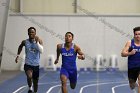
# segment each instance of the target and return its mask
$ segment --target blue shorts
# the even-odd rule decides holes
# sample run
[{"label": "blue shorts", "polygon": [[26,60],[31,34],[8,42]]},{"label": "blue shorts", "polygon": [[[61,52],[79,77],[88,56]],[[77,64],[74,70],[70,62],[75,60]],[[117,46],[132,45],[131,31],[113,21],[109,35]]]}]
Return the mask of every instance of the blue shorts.
[{"label": "blue shorts", "polygon": [[60,75],[64,75],[69,79],[70,83],[77,83],[77,69],[66,69],[62,67],[60,73]]}]

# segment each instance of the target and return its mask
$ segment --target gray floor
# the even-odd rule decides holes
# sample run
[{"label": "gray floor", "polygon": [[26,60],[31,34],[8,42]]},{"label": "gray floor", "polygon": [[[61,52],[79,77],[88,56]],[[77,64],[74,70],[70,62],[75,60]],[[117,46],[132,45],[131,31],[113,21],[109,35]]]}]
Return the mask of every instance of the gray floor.
[{"label": "gray floor", "polygon": [[7,80],[14,77],[20,73],[22,71],[1,71],[0,74],[0,84],[6,80]]}]

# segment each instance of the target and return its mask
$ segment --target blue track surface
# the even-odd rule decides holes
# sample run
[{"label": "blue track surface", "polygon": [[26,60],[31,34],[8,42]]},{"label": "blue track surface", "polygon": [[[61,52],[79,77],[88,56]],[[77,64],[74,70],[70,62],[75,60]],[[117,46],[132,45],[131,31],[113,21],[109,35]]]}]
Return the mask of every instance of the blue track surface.
[{"label": "blue track surface", "polygon": [[[129,87],[127,77],[127,72],[121,72],[117,71],[113,72],[101,71],[102,72],[88,71],[82,71],[78,72],[78,81],[76,89],[72,90],[71,90],[69,86],[69,81],[68,84],[68,93],[131,93]],[[38,93],[61,93],[61,89],[60,86],[61,86],[59,78],[59,72],[54,72],[48,71],[48,72],[41,70],[40,69],[40,73],[39,88]],[[27,93],[28,90],[26,82],[26,77],[24,72],[22,72],[22,73],[14,78],[11,79],[6,81],[0,85],[0,93]]]}]

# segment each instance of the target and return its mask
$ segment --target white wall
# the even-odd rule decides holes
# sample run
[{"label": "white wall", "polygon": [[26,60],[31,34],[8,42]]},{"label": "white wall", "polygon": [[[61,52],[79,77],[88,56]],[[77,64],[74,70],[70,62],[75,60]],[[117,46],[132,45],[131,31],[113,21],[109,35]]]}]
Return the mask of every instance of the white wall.
[{"label": "white wall", "polygon": [[[140,1],[138,0],[79,0],[80,5],[79,3],[79,5],[83,7],[83,8],[88,10],[91,11],[92,11],[98,14],[125,14],[123,13],[127,14],[131,14],[138,13],[139,15],[140,11],[139,5]],[[79,12],[81,12],[80,10]]]},{"label": "white wall", "polygon": [[[14,61],[18,46],[22,40],[28,38],[27,31],[27,30],[30,26],[34,26],[37,30],[37,34],[43,39],[45,49],[43,54],[41,56],[41,67],[43,67],[46,61],[49,54],[53,54],[56,55],[56,45],[59,43],[63,43],[63,39],[62,38],[67,31],[69,31],[73,32],[75,36],[73,42],[80,46],[83,51],[86,55],[86,60],[82,61],[78,60],[77,61],[78,68],[83,67],[93,67],[93,60],[91,59],[94,59],[96,55],[101,54],[109,61],[109,57],[113,54],[116,54],[118,57],[120,70],[127,70],[127,62],[126,58],[122,58],[120,55],[121,50],[124,46],[126,42],[126,41],[130,39],[127,35],[128,33],[132,35],[133,35],[132,30],[135,26],[139,26],[140,22],[140,17],[138,16],[124,16],[126,15],[120,16],[107,15],[105,16],[101,15],[96,15],[96,18],[83,15],[52,15],[54,16],[48,15],[10,15],[8,19],[8,22],[6,32],[6,36],[5,40],[4,45],[5,48],[3,52],[2,65],[2,69],[5,70],[16,70],[20,68],[21,63],[16,64]],[[61,66],[61,59],[60,62],[57,66]],[[24,49],[21,55],[21,57],[22,57],[24,53]],[[118,29],[122,30],[122,31],[118,32]],[[114,27],[119,28],[115,29]],[[49,30],[45,29],[48,28]]]},{"label": "white wall", "polygon": [[[0,0],[0,55],[2,52],[3,48],[4,40],[6,29],[7,20],[8,14],[8,8],[10,0]],[[1,60],[0,61],[0,72],[1,70]],[[1,59],[1,55],[0,58]]]},{"label": "white wall", "polygon": [[9,0],[0,0],[0,54],[2,52],[3,42],[4,44],[4,39],[6,28],[7,20],[8,14],[8,10]]},{"label": "white wall", "polygon": [[[15,9],[15,12],[19,12],[19,8],[20,4],[19,2],[21,1],[22,6],[21,7],[22,12],[27,13],[34,13],[47,14],[49,13],[54,14],[58,13],[59,14],[73,14],[74,12],[74,8],[73,4],[75,1],[79,1],[77,2],[79,6],[83,7],[83,8],[96,13],[99,14],[125,14],[137,14],[135,13],[139,14],[140,12],[140,5],[139,7],[140,0],[9,0],[11,1],[11,7]],[[81,13],[81,11],[78,11],[78,13]]]}]

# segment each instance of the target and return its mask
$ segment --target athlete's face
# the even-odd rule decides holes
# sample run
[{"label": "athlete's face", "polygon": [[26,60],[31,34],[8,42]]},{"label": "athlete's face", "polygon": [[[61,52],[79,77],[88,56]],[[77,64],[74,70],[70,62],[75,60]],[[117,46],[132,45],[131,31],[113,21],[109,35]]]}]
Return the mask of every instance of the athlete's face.
[{"label": "athlete's face", "polygon": [[134,34],[134,38],[139,41],[140,41],[140,31],[136,31]]},{"label": "athlete's face", "polygon": [[30,29],[28,33],[28,35],[30,39],[34,39],[35,38],[36,32],[34,29]]},{"label": "athlete's face", "polygon": [[72,35],[69,33],[68,32],[65,36],[65,42],[67,43],[71,43],[73,39]]}]

